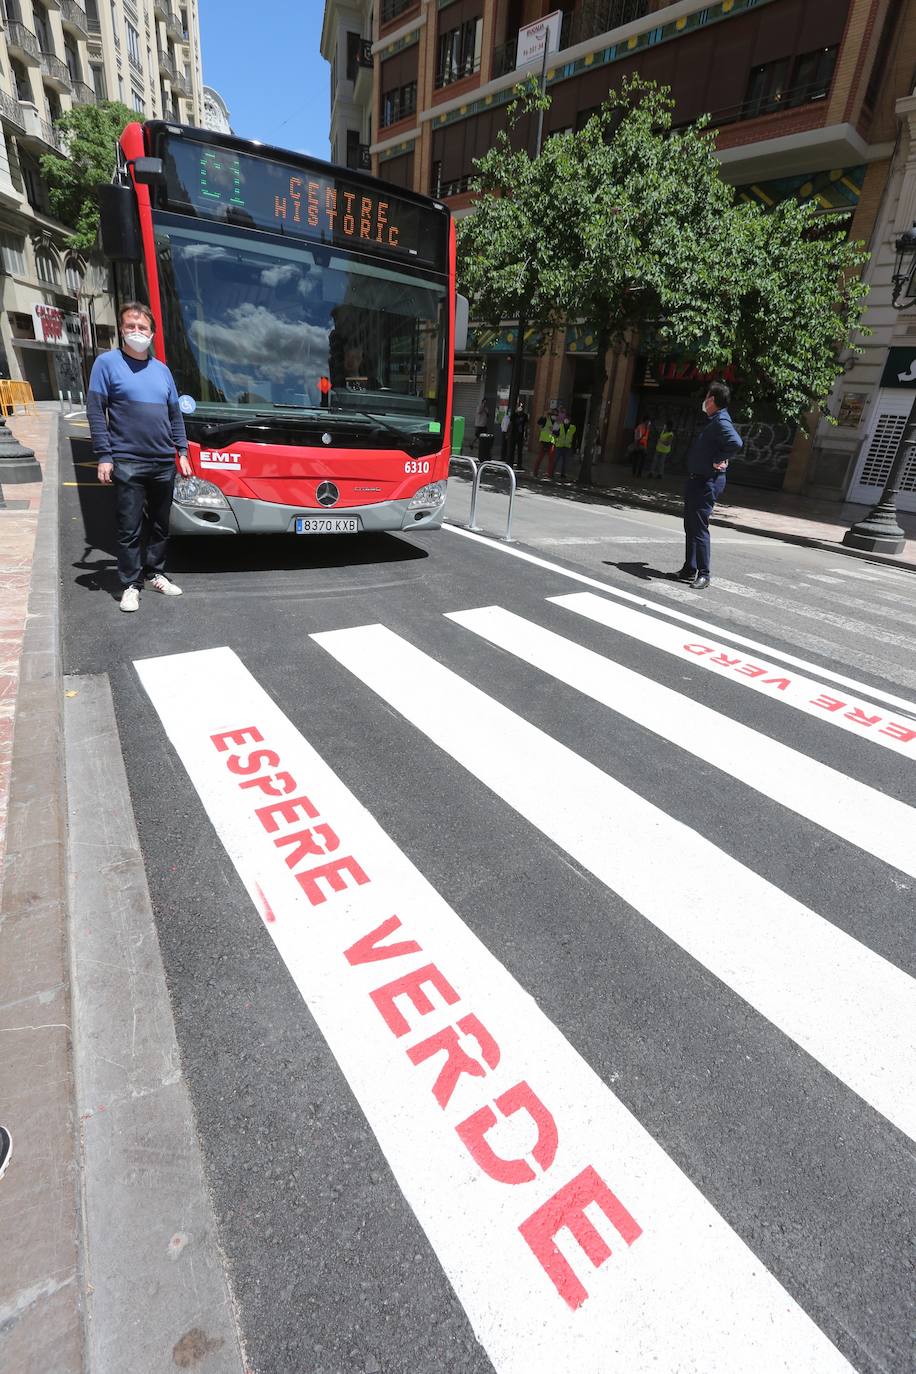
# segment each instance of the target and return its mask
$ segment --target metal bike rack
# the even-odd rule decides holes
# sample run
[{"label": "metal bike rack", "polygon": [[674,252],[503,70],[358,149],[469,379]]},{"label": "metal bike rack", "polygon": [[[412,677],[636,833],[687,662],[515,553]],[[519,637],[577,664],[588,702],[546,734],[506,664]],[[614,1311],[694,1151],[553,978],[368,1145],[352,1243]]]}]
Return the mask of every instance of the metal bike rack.
[{"label": "metal bike rack", "polygon": [[[476,487],[476,483],[478,463],[476,459],[467,455],[459,454],[452,454],[450,457],[450,476],[452,464],[464,464],[471,468],[472,494]],[[458,525],[464,525],[462,520],[449,518],[447,523]]]},{"label": "metal bike rack", "polygon": [[515,472],[509,464],[498,460],[486,460],[478,464],[473,485],[468,527],[469,531],[480,531],[482,527],[476,523],[477,504],[482,474],[486,468],[501,470],[508,474],[510,482],[509,499],[505,534],[498,536],[502,542],[514,542],[511,537],[511,528],[514,500],[517,487],[517,482]]}]

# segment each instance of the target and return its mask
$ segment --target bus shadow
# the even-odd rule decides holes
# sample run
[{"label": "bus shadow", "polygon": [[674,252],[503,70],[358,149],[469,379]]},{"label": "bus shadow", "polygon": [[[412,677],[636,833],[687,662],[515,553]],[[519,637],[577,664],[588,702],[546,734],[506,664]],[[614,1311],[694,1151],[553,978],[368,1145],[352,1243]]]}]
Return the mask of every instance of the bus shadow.
[{"label": "bus shadow", "polygon": [[[315,536],[212,536],[172,538],[169,545],[168,568],[173,573],[208,574],[248,572],[305,571],[402,563],[428,558],[428,552],[393,533],[365,533],[357,535]],[[102,590],[118,596],[121,590],[116,574],[117,541],[113,490],[97,482],[90,441],[74,438],[71,443],[85,543],[84,554],[71,565],[81,573],[74,581],[88,590]]]}]

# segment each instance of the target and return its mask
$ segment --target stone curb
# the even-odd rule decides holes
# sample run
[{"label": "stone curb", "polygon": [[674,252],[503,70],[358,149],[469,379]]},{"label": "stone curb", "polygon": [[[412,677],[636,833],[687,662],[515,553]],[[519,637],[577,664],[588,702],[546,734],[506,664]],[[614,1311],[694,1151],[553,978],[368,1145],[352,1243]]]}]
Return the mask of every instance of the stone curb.
[{"label": "stone curb", "polygon": [[0,1272],[0,1364],[4,1369],[59,1374],[83,1374],[83,1339],[79,1276],[78,1173],[74,1112],[66,897],[67,841],[61,694],[62,670],[59,629],[59,549],[58,418],[49,434],[18,685],[9,797],[6,857],[0,905],[0,1109],[14,1136],[14,1157],[0,1188],[0,1222],[4,1259]]}]

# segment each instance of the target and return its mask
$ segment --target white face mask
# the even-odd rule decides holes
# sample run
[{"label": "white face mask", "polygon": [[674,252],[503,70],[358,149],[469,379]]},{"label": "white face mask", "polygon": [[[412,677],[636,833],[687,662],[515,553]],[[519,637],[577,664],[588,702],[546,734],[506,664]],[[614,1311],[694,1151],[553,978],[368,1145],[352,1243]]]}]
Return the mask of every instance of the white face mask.
[{"label": "white face mask", "polygon": [[704,415],[708,418],[710,417],[710,413],[707,409],[707,402],[705,398],[701,405],[701,410]]},{"label": "white face mask", "polygon": [[152,337],[138,331],[128,331],[123,333],[122,337],[125,345],[138,352],[144,352],[148,350],[152,343]]}]

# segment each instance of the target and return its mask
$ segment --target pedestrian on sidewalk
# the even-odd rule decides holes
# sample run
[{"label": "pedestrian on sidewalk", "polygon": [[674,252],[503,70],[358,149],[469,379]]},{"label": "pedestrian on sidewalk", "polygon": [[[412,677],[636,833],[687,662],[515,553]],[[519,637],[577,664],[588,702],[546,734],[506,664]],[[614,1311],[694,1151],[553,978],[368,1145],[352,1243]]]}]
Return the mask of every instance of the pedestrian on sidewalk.
[{"label": "pedestrian on sidewalk", "polygon": [[730,391],[725,383],[714,382],[709,387],[701,407],[708,421],[692,444],[687,457],[687,476],[684,498],[684,522],[686,541],[684,566],[671,578],[688,583],[694,590],[704,590],[710,586],[710,544],[709,521],[716,502],[724,490],[729,459],[743,448],[743,442],[733,424],[728,410]]},{"label": "pedestrian on sidewalk", "polygon": [[633,477],[642,477],[651,437],[651,422],[649,416],[644,414],[640,418],[639,422],[634,432],[633,442],[630,449],[632,471]]},{"label": "pedestrian on sidewalk", "polygon": [[550,471],[552,468],[553,458],[559,426],[557,409],[551,409],[548,414],[541,416],[538,420],[539,440],[540,447],[533,471],[533,476],[537,479],[543,462],[547,457]]},{"label": "pedestrian on sidewalk", "polygon": [[523,469],[525,448],[528,430],[529,418],[525,410],[523,401],[519,398],[515,409],[510,418],[510,461],[514,469]]},{"label": "pedestrian on sidewalk", "polygon": [[87,414],[100,483],[115,485],[118,540],[118,574],[122,588],[121,611],[136,612],[144,580],[156,591],[169,596],[181,595],[181,589],[166,577],[164,570],[176,468],[186,477],[194,475],[187,454],[187,440],[176,386],[169,368],[150,355],[155,325],[150,309],[138,301],[128,301],[118,311],[122,347],[97,357],[91,372],[87,402]]},{"label": "pedestrian on sidewalk", "polygon": [[555,449],[549,467],[549,475],[552,480],[555,475],[555,469],[559,467],[561,480],[566,480],[566,462],[573,448],[576,432],[576,427],[569,418],[565,410],[561,408],[559,415],[559,425],[556,437]]},{"label": "pedestrian on sidewalk", "polygon": [[5,1126],[0,1125],[0,1178],[2,1178],[10,1162],[12,1155],[12,1139],[11,1134]]},{"label": "pedestrian on sidewalk", "polygon": [[475,416],[475,431],[474,446],[478,445],[481,435],[488,431],[490,416],[489,407],[485,398],[482,398],[477,408]]},{"label": "pedestrian on sidewalk", "polygon": [[658,437],[653,456],[652,463],[648,476],[652,478],[663,478],[667,459],[670,455],[674,443],[675,435],[671,419],[667,418]]}]

